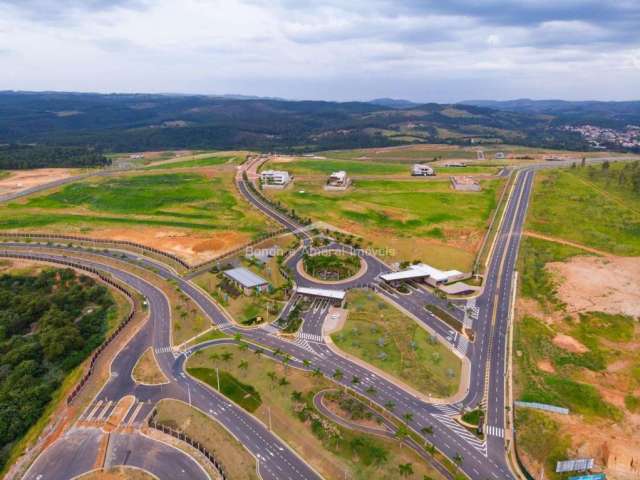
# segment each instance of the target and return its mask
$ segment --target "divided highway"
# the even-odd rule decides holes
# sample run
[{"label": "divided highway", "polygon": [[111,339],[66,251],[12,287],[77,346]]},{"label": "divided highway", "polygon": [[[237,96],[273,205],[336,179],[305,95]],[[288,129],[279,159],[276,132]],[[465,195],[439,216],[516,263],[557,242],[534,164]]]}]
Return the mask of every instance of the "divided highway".
[{"label": "divided highway", "polygon": [[[408,426],[419,433],[425,426],[434,429],[426,438],[450,459],[462,455],[461,470],[473,479],[501,479],[514,478],[505,458],[505,381],[507,344],[514,273],[522,228],[530,196],[534,172],[529,169],[515,172],[515,179],[487,270],[484,290],[476,300],[478,315],[472,322],[476,341],[470,342],[424,308],[425,303],[436,303],[461,321],[465,318],[463,305],[451,306],[422,289],[413,289],[409,295],[394,294],[380,287],[378,276],[390,268],[380,260],[366,253],[361,254],[368,267],[365,276],[338,288],[350,288],[366,285],[409,312],[451,346],[459,355],[467,358],[470,366],[469,390],[453,404],[431,401],[406,389],[400,384],[340,355],[325,343],[321,332],[327,305],[320,303],[306,313],[302,329],[294,341],[286,340],[270,325],[249,329],[239,327],[228,318],[207,294],[167,266],[155,260],[127,253],[106,251],[94,253],[96,261],[73,256],[82,249],[67,247],[64,255],[51,253],[49,246],[6,242],[7,251],[28,253],[35,259],[52,262],[70,261],[108,273],[145,296],[150,304],[150,318],[114,360],[111,377],[82,418],[88,420],[99,412],[102,417],[108,417],[118,400],[127,395],[135,395],[137,406],[127,414],[125,421],[133,425],[140,424],[160,399],[173,398],[188,402],[224,425],[259,461],[260,475],[266,479],[318,479],[318,474],[255,418],[220,395],[184,373],[184,361],[193,350],[175,354],[170,345],[170,309],[167,300],[158,288],[132,274],[99,261],[100,256],[119,258],[153,270],[167,280],[171,280],[200,307],[204,314],[230,336],[240,332],[245,340],[273,350],[278,349],[292,356],[295,366],[302,368],[302,360],[307,360],[335,382],[347,386],[382,407],[394,405],[392,413],[400,419],[406,412],[414,415]],[[141,386],[132,381],[131,372],[138,358],[150,345],[155,349],[162,369],[171,382],[162,386]],[[37,459],[25,478],[56,479],[69,478],[70,473],[63,468],[73,462],[61,462],[51,446]],[[238,188],[254,206],[302,237],[305,246],[311,238],[303,227],[274,209],[239,179]],[[480,440],[458,424],[453,418],[464,407],[473,408],[481,404],[487,411],[487,440]],[[317,285],[296,273],[294,280],[301,285],[333,288],[323,284]],[[302,253],[298,252],[286,262],[290,267],[296,264]],[[194,469],[190,478],[200,478],[203,472]],[[336,370],[343,372],[343,378],[333,378]],[[361,381],[352,384],[354,376]]]}]

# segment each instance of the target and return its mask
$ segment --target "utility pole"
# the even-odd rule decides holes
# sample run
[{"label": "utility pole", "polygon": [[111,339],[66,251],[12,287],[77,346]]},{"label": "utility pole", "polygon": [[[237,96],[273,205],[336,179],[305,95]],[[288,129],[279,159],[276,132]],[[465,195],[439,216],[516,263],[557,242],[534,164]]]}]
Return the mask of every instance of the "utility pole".
[{"label": "utility pole", "polygon": [[268,407],[268,415],[269,427],[269,431],[272,431],[272,426],[271,411],[271,407]]},{"label": "utility pole", "polygon": [[191,385],[187,384],[188,389],[188,393],[189,405],[191,406],[192,404],[191,399],[190,386]]},{"label": "utility pole", "polygon": [[220,382],[219,373],[219,369],[220,368],[216,367],[217,384],[217,385],[219,393],[220,391]]}]

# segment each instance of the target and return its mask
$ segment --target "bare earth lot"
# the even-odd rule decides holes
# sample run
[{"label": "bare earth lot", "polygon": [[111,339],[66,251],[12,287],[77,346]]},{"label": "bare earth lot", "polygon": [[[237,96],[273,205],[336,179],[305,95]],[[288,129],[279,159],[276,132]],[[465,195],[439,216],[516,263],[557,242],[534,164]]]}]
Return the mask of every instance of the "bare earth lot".
[{"label": "bare earth lot", "polygon": [[26,189],[69,177],[77,173],[76,169],[54,168],[47,168],[43,169],[9,171],[9,175],[5,178],[0,179],[0,194],[15,193]]},{"label": "bare earth lot", "polygon": [[558,296],[567,306],[567,312],[576,313],[582,311],[599,311],[614,314],[624,314],[640,318],[640,257],[616,257],[610,256],[605,258],[577,256],[566,262],[554,262],[546,265],[560,281],[557,291]]}]

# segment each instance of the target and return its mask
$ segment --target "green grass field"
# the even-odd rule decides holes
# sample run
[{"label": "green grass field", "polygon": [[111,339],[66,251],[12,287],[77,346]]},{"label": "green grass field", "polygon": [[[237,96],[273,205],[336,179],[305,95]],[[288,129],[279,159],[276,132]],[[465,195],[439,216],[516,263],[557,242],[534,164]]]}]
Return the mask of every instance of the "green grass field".
[{"label": "green grass field", "polygon": [[[556,170],[538,173],[536,181],[536,193],[533,198],[526,228],[544,234],[569,240],[618,255],[633,256],[640,255],[640,196],[631,192],[628,188],[620,186],[615,179],[602,178],[598,175],[592,178],[587,167],[567,170]],[[622,165],[612,164],[611,170],[621,169]]]},{"label": "green grass field", "polygon": [[259,393],[251,386],[243,383],[227,371],[222,370],[218,372],[218,376],[215,369],[194,367],[186,369],[188,373],[198,379],[204,382],[218,391],[218,377],[220,382],[220,392],[249,412],[253,412],[261,405],[262,401]]},{"label": "green grass field", "polygon": [[341,170],[345,170],[350,175],[384,175],[405,174],[409,175],[409,167],[387,162],[379,162],[351,160],[317,159],[303,159],[284,163],[270,163],[264,168],[281,168],[286,170],[295,175],[314,174],[328,175],[333,172]]},{"label": "green grass field", "polygon": [[118,176],[89,180],[64,186],[59,190],[0,206],[0,229],[35,228],[55,226],[63,230],[115,226],[132,227],[139,225],[154,227],[171,227],[198,230],[234,230],[253,235],[265,230],[268,224],[263,217],[247,208],[233,188],[232,173],[209,179],[201,175],[189,173],[151,174]]},{"label": "green grass field", "polygon": [[337,347],[375,366],[419,390],[437,397],[447,397],[456,392],[460,381],[461,360],[422,328],[412,319],[390,305],[376,295],[369,292],[353,291],[347,296],[348,319],[342,330],[331,336]]},{"label": "green grass field", "polygon": [[470,269],[491,213],[496,206],[498,193],[502,180],[482,181],[483,191],[475,193],[452,191],[447,178],[441,181],[399,180],[359,180],[346,192],[324,192],[323,181],[296,181],[292,188],[279,191],[271,190],[265,191],[267,195],[294,210],[297,215],[317,221],[323,221],[361,236],[376,247],[387,247],[395,249],[395,255],[391,255],[393,260],[408,260],[421,259],[442,268]]},{"label": "green grass field", "polygon": [[147,170],[159,170],[183,168],[187,168],[206,167],[227,164],[235,164],[240,162],[242,158],[240,155],[235,156],[233,155],[217,155],[208,157],[181,161],[163,163],[163,164],[154,165],[144,168]]}]

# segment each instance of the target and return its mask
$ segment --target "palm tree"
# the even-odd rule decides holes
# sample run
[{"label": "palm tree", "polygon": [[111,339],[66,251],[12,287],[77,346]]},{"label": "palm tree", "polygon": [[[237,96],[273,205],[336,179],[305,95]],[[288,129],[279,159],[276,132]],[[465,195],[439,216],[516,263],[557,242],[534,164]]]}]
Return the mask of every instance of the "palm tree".
[{"label": "palm tree", "polygon": [[275,381],[277,377],[275,372],[271,371],[269,371],[268,373],[267,371],[267,376],[270,380],[275,382]]},{"label": "palm tree", "polygon": [[254,350],[254,354],[259,355],[260,355],[265,352],[264,351],[262,348],[257,348]]},{"label": "palm tree", "polygon": [[248,343],[244,342],[241,342],[239,346],[239,349],[242,351],[246,351],[249,347]]},{"label": "palm tree", "polygon": [[413,413],[409,412],[405,412],[403,415],[404,420],[408,423],[412,421],[413,419]]},{"label": "palm tree", "polygon": [[273,352],[274,356],[277,356],[281,354],[282,352],[282,351],[278,346]]},{"label": "palm tree", "polygon": [[395,407],[395,402],[391,401],[387,401],[384,406],[385,406],[386,409],[392,411]]},{"label": "palm tree", "polygon": [[457,451],[453,459],[454,462],[457,466],[459,468],[463,462],[463,456],[458,452]]},{"label": "palm tree", "polygon": [[287,375],[288,371],[288,367],[290,360],[291,362],[291,358],[288,354],[283,357],[282,362],[284,366],[285,377]]},{"label": "palm tree", "polygon": [[358,384],[360,381],[359,377],[358,377],[354,375],[353,377],[352,375],[351,383],[354,384]]},{"label": "palm tree", "polygon": [[292,400],[297,402],[301,402],[303,397],[302,398],[302,393],[299,391],[294,390],[291,395]]},{"label": "palm tree", "polygon": [[229,352],[225,352],[221,354],[221,359],[226,362],[227,361],[229,361],[232,357],[233,359],[233,353]]},{"label": "palm tree", "polygon": [[377,391],[373,386],[369,386],[366,390],[366,393],[373,396],[374,395],[378,392]]},{"label": "palm tree", "polygon": [[333,376],[333,378],[337,380],[341,380],[342,379],[344,374],[343,373],[341,369],[337,368],[336,368],[332,376]]},{"label": "palm tree", "polygon": [[239,369],[247,371],[249,364],[247,361],[243,360],[239,363],[238,367]]},{"label": "palm tree", "polygon": [[303,359],[303,365],[305,368],[309,368],[311,364],[311,361],[307,359]]},{"label": "palm tree", "polygon": [[405,463],[407,464],[402,464],[398,465],[399,472],[401,476],[406,477],[411,476],[414,472],[411,463]]},{"label": "palm tree", "polygon": [[395,437],[399,439],[400,443],[401,442],[409,435],[409,431],[405,424],[400,424],[395,433]]},{"label": "palm tree", "polygon": [[236,333],[234,336],[234,340],[238,342],[241,341],[242,337],[243,336],[239,333]]},{"label": "palm tree", "polygon": [[322,372],[317,366],[315,369],[314,367],[312,374],[314,377],[318,377],[322,376]]},{"label": "palm tree", "polygon": [[290,382],[285,378],[287,377],[281,377],[280,381],[279,379],[279,384],[280,386],[284,386],[289,385]]},{"label": "palm tree", "polygon": [[426,436],[427,435],[433,435],[434,431],[432,426],[426,426],[420,429],[421,433]]}]

